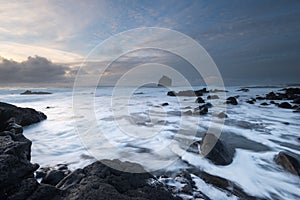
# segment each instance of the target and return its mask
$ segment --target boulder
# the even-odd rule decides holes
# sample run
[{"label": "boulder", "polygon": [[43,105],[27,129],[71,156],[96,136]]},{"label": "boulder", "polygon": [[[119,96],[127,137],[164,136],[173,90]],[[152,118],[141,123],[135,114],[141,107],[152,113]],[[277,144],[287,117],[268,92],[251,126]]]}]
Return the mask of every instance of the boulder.
[{"label": "boulder", "polygon": [[280,165],[286,170],[295,175],[300,176],[300,165],[297,159],[290,155],[289,155],[285,152],[280,152],[275,158],[275,162],[279,165]]},{"label": "boulder", "polygon": [[293,103],[298,104],[300,104],[300,97],[299,97],[295,99],[294,98]]},{"label": "boulder", "polygon": [[269,104],[266,102],[261,103],[260,105],[264,106],[268,106]]},{"label": "boulder", "polygon": [[170,104],[166,102],[161,105],[163,106],[168,106]]},{"label": "boulder", "polygon": [[224,112],[222,112],[218,114],[217,117],[220,118],[227,118],[228,117],[226,113]]},{"label": "boulder", "polygon": [[237,105],[238,103],[235,97],[229,97],[228,99],[227,97],[226,103],[228,104]]},{"label": "boulder", "polygon": [[201,154],[204,155],[207,159],[211,160],[214,164],[219,165],[228,165],[233,161],[234,151],[234,150],[229,149],[225,144],[224,142],[217,138],[214,134],[210,133],[205,133],[207,134],[203,135],[200,147],[201,151]]},{"label": "boulder", "polygon": [[287,102],[282,102],[284,103],[280,103],[278,106],[278,107],[287,109],[291,109],[292,107],[292,105]]},{"label": "boulder", "polygon": [[64,172],[60,170],[50,170],[42,180],[41,183],[44,183],[49,184],[54,186],[60,182],[67,174]]},{"label": "boulder", "polygon": [[247,100],[246,103],[250,104],[254,104],[256,102],[252,100]]},{"label": "boulder", "polygon": [[204,98],[198,97],[195,102],[196,103],[204,103],[206,102],[202,99]]}]

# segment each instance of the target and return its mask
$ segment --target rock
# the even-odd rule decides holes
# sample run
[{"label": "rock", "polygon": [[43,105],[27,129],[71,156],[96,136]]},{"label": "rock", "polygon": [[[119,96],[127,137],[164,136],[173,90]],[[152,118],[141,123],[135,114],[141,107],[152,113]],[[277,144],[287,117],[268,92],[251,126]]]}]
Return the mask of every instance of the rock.
[{"label": "rock", "polygon": [[31,95],[35,94],[40,95],[51,94],[53,93],[45,92],[37,91],[39,92],[33,92],[29,90],[24,91],[26,92],[21,93],[21,95]]},{"label": "rock", "polygon": [[219,96],[217,95],[209,95],[208,94],[207,99],[219,99]]},{"label": "rock", "polygon": [[41,183],[44,183],[49,184],[54,186],[58,184],[66,175],[63,171],[59,170],[51,170],[51,172],[50,170],[42,180]]},{"label": "rock", "polygon": [[291,109],[292,108],[291,104],[290,104],[287,102],[282,102],[284,103],[280,103],[278,106],[278,107],[287,109]]},{"label": "rock", "polygon": [[210,89],[209,93],[218,93],[221,92],[219,93],[224,92],[229,92],[227,90],[215,89],[211,90]]},{"label": "rock", "polygon": [[206,102],[202,99],[204,98],[198,97],[195,102],[196,103],[204,103]]},{"label": "rock", "polygon": [[210,133],[206,133],[202,138],[200,149],[201,149],[201,154],[205,156],[207,159],[211,160],[214,164],[219,165],[229,165],[233,160],[234,152],[233,150],[229,150],[227,146],[225,145],[223,141],[219,140],[214,134]]},{"label": "rock", "polygon": [[198,107],[194,109],[194,114],[200,115],[204,115],[208,113],[208,107],[205,103],[204,105]]},{"label": "rock", "polygon": [[172,79],[164,75],[160,78],[160,79],[158,83],[158,86],[161,87],[161,86],[166,87],[170,87],[172,84]]},{"label": "rock", "polygon": [[193,115],[193,112],[190,110],[183,112],[184,115]]},{"label": "rock", "polygon": [[300,165],[296,158],[293,157],[284,152],[280,152],[275,158],[275,162],[279,165],[280,165],[286,170],[295,175],[300,176]]},{"label": "rock", "polygon": [[169,96],[176,96],[176,92],[172,91],[170,91],[166,94]]},{"label": "rock", "polygon": [[268,106],[269,104],[266,102],[261,103],[260,105],[264,106]]},{"label": "rock", "polygon": [[259,96],[258,96],[257,95],[256,100],[265,100],[267,98]]},{"label": "rock", "polygon": [[227,97],[226,103],[228,104],[237,105],[238,103],[235,97],[229,97],[228,99]]},{"label": "rock", "polygon": [[163,103],[162,106],[168,106],[170,104],[166,102],[167,103]]},{"label": "rock", "polygon": [[226,113],[224,112],[222,112],[218,114],[217,117],[220,118],[227,118],[228,117]]},{"label": "rock", "polygon": [[299,97],[295,99],[294,98],[293,103],[298,104],[300,104],[300,97]]},{"label": "rock", "polygon": [[177,93],[173,91],[169,91],[167,94],[169,96],[202,96],[204,92],[205,93],[208,93],[207,89],[205,88],[198,90],[193,91],[195,90],[190,90],[180,91]]},{"label": "rock", "polygon": [[249,92],[249,89],[247,88],[242,88],[236,91]]},{"label": "rock", "polygon": [[270,100],[270,104],[276,104],[274,105],[278,104],[276,102],[272,100],[271,102]]},{"label": "rock", "polygon": [[252,100],[250,100],[245,101],[249,104],[254,104],[256,102]]},{"label": "rock", "polygon": [[[31,108],[20,108],[10,104],[0,102],[0,124],[2,123],[5,126],[4,122],[8,121],[10,118],[14,118],[16,124],[23,126],[31,125],[31,124],[39,122],[47,118],[46,115]],[[4,128],[0,126],[0,132]]]},{"label": "rock", "polygon": [[135,198],[144,199],[176,199],[164,185],[160,184],[154,176],[147,172],[141,173],[132,173],[120,171],[107,166],[102,163],[109,163],[109,166],[118,166],[118,168],[136,171],[135,169],[140,172],[144,171],[140,165],[127,162],[121,162],[117,160],[103,160],[103,162],[97,161],[81,170],[77,170],[66,177],[56,186],[62,190],[66,191],[65,196],[66,199],[131,199]]}]

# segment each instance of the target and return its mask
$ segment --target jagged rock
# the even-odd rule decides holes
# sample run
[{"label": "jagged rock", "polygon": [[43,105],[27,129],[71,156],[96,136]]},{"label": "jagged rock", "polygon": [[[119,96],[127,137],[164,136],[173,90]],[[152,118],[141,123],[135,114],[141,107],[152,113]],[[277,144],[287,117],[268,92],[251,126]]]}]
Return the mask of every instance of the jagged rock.
[{"label": "jagged rock", "polygon": [[54,186],[58,184],[67,174],[64,172],[60,170],[51,170],[51,172],[50,170],[42,180],[41,183],[44,183],[49,184]]},{"label": "jagged rock", "polygon": [[207,99],[219,99],[219,96],[217,95],[209,95],[208,94]]},{"label": "jagged rock", "polygon": [[292,108],[291,104],[290,104],[287,102],[282,102],[284,103],[280,103],[278,106],[278,107],[287,109],[291,109]]},{"label": "jagged rock", "polygon": [[228,104],[237,105],[238,103],[235,97],[229,97],[228,99],[227,97],[226,103]]},{"label": "jagged rock", "polygon": [[205,156],[207,159],[211,160],[214,164],[219,165],[228,165],[233,161],[234,151],[229,149],[228,148],[225,144],[224,142],[217,138],[214,134],[210,133],[206,133],[202,138],[201,145],[200,150],[201,148],[201,154]]},{"label": "jagged rock", "polygon": [[206,102],[202,99],[204,98],[198,97],[195,102],[196,103],[204,103]]},{"label": "jagged rock", "polygon": [[166,87],[170,87],[172,84],[172,79],[164,75],[160,78],[160,79],[158,83],[159,88],[161,86]]},{"label": "jagged rock", "polygon": [[275,158],[275,162],[279,165],[280,165],[286,170],[295,175],[300,176],[300,165],[296,158],[293,157],[284,152],[280,152]]}]

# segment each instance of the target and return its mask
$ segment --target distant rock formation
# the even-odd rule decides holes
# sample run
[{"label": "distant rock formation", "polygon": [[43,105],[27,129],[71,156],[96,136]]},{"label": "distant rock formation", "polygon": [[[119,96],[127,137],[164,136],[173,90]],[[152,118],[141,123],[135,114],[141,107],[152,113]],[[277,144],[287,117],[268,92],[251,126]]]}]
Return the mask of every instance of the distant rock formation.
[{"label": "distant rock formation", "polygon": [[40,95],[43,94],[41,95],[48,94],[53,94],[48,92],[40,92],[42,91],[35,92],[30,91],[32,90],[27,90],[24,92],[20,94],[23,95],[29,95],[36,94]]},{"label": "distant rock formation", "polygon": [[172,79],[164,75],[163,75],[161,79],[160,77],[160,79],[157,86],[160,87],[168,87],[172,86]]}]

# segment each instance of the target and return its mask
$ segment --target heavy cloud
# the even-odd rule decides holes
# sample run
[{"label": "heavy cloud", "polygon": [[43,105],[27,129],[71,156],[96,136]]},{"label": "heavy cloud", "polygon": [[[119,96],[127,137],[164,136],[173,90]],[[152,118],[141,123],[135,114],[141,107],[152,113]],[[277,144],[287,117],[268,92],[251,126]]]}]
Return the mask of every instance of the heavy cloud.
[{"label": "heavy cloud", "polygon": [[32,57],[28,57],[25,61],[21,62],[17,62],[13,60],[9,60],[1,57],[0,66],[0,82],[1,86],[20,86],[24,85],[45,86],[62,86],[71,85],[74,79],[74,71],[70,67],[65,65],[52,63],[51,61],[46,58],[39,56]]}]

